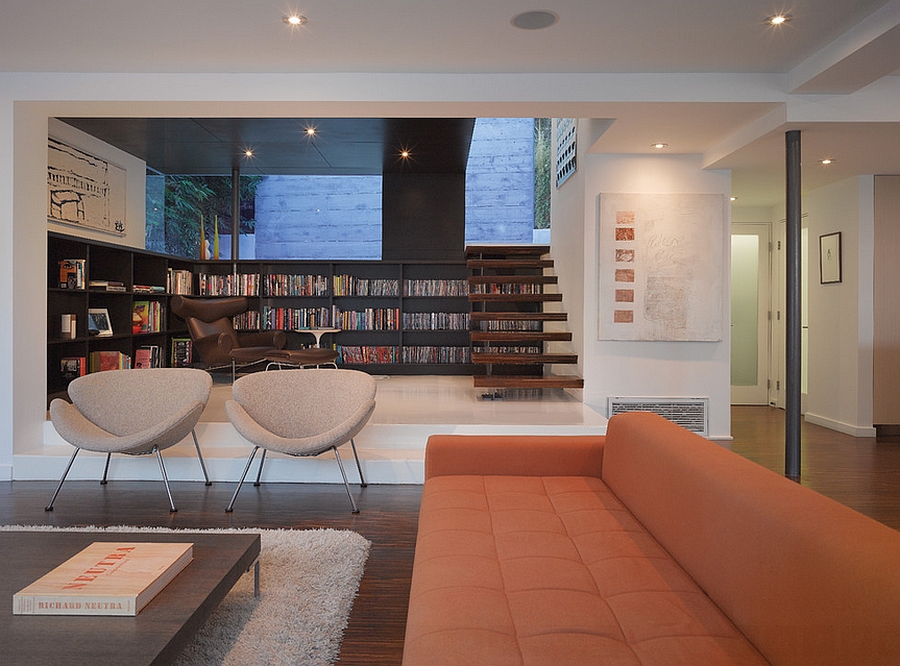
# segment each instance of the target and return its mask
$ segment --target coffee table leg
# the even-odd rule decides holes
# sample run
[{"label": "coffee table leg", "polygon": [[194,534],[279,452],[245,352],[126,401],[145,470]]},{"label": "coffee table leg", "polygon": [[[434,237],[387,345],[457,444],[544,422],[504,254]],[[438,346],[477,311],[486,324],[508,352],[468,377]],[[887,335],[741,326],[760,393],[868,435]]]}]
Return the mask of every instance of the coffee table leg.
[{"label": "coffee table leg", "polygon": [[253,565],[254,569],[254,597],[259,599],[260,593],[260,562],[258,558],[257,558]]}]

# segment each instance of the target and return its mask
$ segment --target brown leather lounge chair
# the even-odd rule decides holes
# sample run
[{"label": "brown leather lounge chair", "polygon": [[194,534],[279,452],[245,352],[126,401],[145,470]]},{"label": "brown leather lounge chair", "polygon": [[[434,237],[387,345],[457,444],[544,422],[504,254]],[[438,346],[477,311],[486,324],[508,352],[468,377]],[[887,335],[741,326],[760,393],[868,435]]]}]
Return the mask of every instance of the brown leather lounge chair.
[{"label": "brown leather lounge chair", "polygon": [[236,333],[231,318],[248,310],[249,302],[245,296],[205,299],[180,296],[171,298],[171,311],[184,319],[191,337],[194,351],[208,370],[231,368],[233,380],[238,368],[249,366],[264,360],[266,355],[285,346],[287,334],[280,330],[262,330]]}]

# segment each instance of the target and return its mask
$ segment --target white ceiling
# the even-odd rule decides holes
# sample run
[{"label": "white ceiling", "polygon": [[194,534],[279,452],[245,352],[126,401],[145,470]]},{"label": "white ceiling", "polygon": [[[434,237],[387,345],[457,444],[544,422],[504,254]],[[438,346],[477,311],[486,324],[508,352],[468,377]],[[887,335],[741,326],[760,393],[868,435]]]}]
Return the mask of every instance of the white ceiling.
[{"label": "white ceiling", "polygon": [[[677,80],[668,91],[588,105],[590,117],[616,119],[591,147],[592,153],[650,153],[650,142],[665,141],[670,152],[701,154],[705,166],[734,170],[734,192],[745,205],[772,205],[783,196],[783,140],[785,129],[803,129],[804,183],[808,188],[855,174],[900,173],[900,131],[896,117],[862,117],[867,122],[814,122],[791,112],[787,100],[828,93],[851,95],[885,76],[900,73],[900,0],[528,0],[153,0],[68,0],[64,2],[0,0],[0,72],[290,73],[551,74],[612,74],[620,81],[631,75],[728,75],[732,91],[717,98],[715,78],[700,86],[698,93],[677,90]],[[511,26],[513,16],[531,9],[549,10],[559,15],[558,24],[540,31],[522,31]],[[780,98],[749,93],[742,99],[740,81],[776,77],[783,89]],[[790,12],[794,20],[777,30],[765,25],[764,18],[779,10]],[[308,25],[293,30],[280,19],[295,10],[308,17]],[[826,171],[813,162],[826,155],[838,160]]]}]

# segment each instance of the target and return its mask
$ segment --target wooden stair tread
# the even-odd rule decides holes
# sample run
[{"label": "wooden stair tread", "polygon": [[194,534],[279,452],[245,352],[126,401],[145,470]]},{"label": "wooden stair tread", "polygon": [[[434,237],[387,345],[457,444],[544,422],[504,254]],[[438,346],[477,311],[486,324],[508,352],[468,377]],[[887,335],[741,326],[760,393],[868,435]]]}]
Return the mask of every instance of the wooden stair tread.
[{"label": "wooden stair tread", "polygon": [[561,312],[518,312],[491,311],[487,312],[472,312],[470,315],[470,321],[476,322],[489,321],[567,321],[567,313]]},{"label": "wooden stair tread", "polygon": [[505,342],[528,341],[572,341],[572,332],[514,331],[471,331],[471,340],[474,342]]},{"label": "wooden stair tread", "polygon": [[562,294],[558,293],[509,294],[496,294],[492,293],[488,294],[470,293],[468,299],[473,302],[557,302],[562,301]]},{"label": "wooden stair tread", "polygon": [[582,377],[576,376],[554,375],[539,377],[511,376],[489,376],[475,375],[474,380],[474,386],[488,388],[521,388],[525,389],[536,388],[571,388],[580,389],[584,387],[584,381]]},{"label": "wooden stair tread", "polygon": [[508,269],[525,268],[535,269],[552,268],[554,264],[553,260],[537,259],[526,260],[526,259],[507,260],[499,259],[471,259],[467,261],[467,267],[471,269],[498,268]]},{"label": "wooden stair tread", "polygon": [[493,256],[540,256],[550,252],[550,246],[546,245],[472,245],[465,248],[466,256],[482,255],[487,254]]},{"label": "wooden stair tread", "polygon": [[468,278],[469,285],[476,284],[558,284],[558,276],[530,275],[484,275],[480,276],[472,276]]},{"label": "wooden stair tread", "polygon": [[577,363],[577,354],[531,353],[510,353],[488,352],[477,352],[473,351],[471,357],[472,364],[481,364],[516,365],[547,364],[572,364]]}]

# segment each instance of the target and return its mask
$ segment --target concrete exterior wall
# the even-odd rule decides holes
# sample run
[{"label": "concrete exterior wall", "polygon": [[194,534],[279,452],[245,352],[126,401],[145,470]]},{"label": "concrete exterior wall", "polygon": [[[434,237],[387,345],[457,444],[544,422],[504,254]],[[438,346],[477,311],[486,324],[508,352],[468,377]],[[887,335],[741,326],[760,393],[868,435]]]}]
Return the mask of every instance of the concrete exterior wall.
[{"label": "concrete exterior wall", "polygon": [[267,176],[260,185],[256,197],[256,259],[381,259],[382,179],[377,176]]},{"label": "concrete exterior wall", "polygon": [[466,243],[490,242],[531,243],[534,224],[534,159],[533,118],[477,118],[469,156],[466,180]]}]

